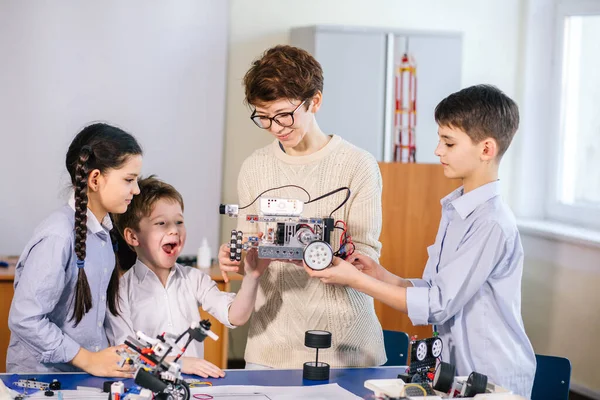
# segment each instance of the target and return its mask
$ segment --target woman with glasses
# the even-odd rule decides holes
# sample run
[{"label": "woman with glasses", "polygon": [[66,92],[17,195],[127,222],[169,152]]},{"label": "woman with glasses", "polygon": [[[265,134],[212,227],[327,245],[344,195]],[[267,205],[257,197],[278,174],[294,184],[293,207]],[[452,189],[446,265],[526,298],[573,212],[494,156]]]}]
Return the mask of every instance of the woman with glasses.
[{"label": "woman with glasses", "polygon": [[[323,102],[323,73],[319,62],[304,50],[289,46],[277,46],[268,50],[254,62],[244,77],[245,100],[252,110],[250,117],[254,124],[275,137],[273,143],[256,151],[244,161],[238,180],[239,206],[250,204],[261,192],[286,185],[293,185],[270,192],[268,196],[308,200],[305,190],[314,198],[342,187],[349,187],[351,195],[346,203],[336,210],[346,197],[346,190],[304,205],[303,216],[326,217],[333,211],[333,219],[345,221],[356,251],[377,260],[382,246],[378,240],[381,229],[381,175],[376,161],[372,155],[348,142],[333,132],[323,133],[315,117]],[[373,299],[351,288],[328,285],[309,277],[301,265],[288,262],[272,261],[261,279],[255,311],[251,319],[245,357],[247,368],[301,368],[304,362],[314,359],[314,350],[304,346],[304,335],[306,330],[325,330],[332,333],[332,347],[319,351],[319,359],[334,367],[375,366],[386,362],[382,330],[374,310]],[[224,244],[218,254],[222,272],[237,272],[244,262],[230,261],[228,248]],[[257,230],[257,225],[240,222],[237,228],[247,234]],[[256,202],[243,211],[247,214],[259,214]],[[341,230],[334,230],[330,243],[339,243]]]}]

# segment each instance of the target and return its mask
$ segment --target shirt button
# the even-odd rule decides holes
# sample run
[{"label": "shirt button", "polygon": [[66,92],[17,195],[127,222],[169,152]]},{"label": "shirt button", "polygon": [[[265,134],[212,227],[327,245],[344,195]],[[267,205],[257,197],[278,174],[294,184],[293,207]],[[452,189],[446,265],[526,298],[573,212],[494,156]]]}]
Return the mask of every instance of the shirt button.
[{"label": "shirt button", "polygon": [[98,322],[98,327],[102,327],[103,323],[102,325],[102,322]]},{"label": "shirt button", "polygon": [[108,272],[107,268],[104,268],[103,272],[106,274]]},{"label": "shirt button", "polygon": [[99,346],[95,346],[95,350],[96,352],[100,350],[100,347]]},{"label": "shirt button", "polygon": [[106,300],[106,296],[104,295],[101,296],[102,301],[105,301]]},{"label": "shirt button", "polygon": [[102,247],[104,247],[106,243],[105,241],[102,241],[101,244]]}]

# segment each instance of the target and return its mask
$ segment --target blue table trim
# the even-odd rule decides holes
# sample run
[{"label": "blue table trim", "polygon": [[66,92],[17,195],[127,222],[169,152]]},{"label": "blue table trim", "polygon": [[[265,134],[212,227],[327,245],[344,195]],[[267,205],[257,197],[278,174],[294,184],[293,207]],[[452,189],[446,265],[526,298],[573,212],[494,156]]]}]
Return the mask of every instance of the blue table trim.
[{"label": "blue table trim", "polygon": [[[212,382],[214,386],[229,385],[283,386],[311,386],[321,384],[336,383],[347,390],[361,397],[366,396],[373,393],[364,387],[364,381],[371,379],[391,379],[396,378],[398,374],[405,371],[406,367],[376,367],[372,368],[359,368],[331,369],[330,374],[330,379],[326,381],[310,381],[302,378],[302,370],[226,370],[226,378],[214,379],[204,379],[197,376],[185,375],[185,379],[199,379]],[[54,379],[59,379],[64,390],[74,390],[77,386],[102,387],[104,381],[114,379],[97,377],[82,373],[55,373],[53,374],[0,374],[0,378],[8,388],[20,391],[20,389],[12,384],[20,379],[36,378],[40,382],[50,382]],[[132,379],[125,379],[125,388],[129,388],[135,385]]]}]

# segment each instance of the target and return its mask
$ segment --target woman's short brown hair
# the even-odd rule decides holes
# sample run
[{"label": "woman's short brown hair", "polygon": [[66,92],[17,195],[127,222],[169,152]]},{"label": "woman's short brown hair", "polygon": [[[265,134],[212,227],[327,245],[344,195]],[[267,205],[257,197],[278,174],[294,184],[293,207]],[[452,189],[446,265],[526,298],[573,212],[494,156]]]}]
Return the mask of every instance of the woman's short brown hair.
[{"label": "woman's short brown hair", "polygon": [[267,50],[261,57],[254,61],[251,67],[244,76],[245,100],[247,104],[254,105],[274,101],[280,99],[287,99],[306,100],[323,91],[323,73],[321,65],[313,56],[303,49],[287,45],[279,45]]}]

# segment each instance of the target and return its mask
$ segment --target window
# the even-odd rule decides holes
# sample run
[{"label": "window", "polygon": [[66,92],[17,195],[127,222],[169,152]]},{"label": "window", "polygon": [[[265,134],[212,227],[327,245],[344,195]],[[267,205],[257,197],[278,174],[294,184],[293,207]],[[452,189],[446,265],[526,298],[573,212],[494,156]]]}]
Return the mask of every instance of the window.
[{"label": "window", "polygon": [[554,45],[555,60],[553,105],[550,117],[555,122],[551,125],[556,131],[548,136],[553,139],[555,161],[555,173],[550,175],[550,189],[548,197],[547,213],[550,218],[590,228],[600,229],[600,39],[600,1],[564,0],[557,3],[556,38]]}]

